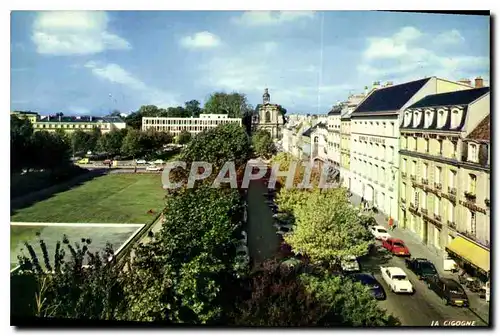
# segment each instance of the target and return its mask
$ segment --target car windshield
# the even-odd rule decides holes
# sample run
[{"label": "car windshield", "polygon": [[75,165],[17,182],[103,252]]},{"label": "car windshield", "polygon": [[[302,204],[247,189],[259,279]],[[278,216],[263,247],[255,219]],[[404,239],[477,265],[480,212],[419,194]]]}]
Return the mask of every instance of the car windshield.
[{"label": "car windshield", "polygon": [[395,280],[405,280],[408,278],[404,275],[394,275],[392,278]]},{"label": "car windshield", "polygon": [[404,244],[397,242],[393,243],[393,246],[396,247],[403,248],[405,247]]},{"label": "car windshield", "polygon": [[387,233],[387,231],[385,229],[379,228],[376,230],[380,233]]},{"label": "car windshield", "polygon": [[463,294],[464,292],[465,291],[461,288],[457,286],[451,286],[449,287],[450,293],[455,294]]},{"label": "car windshield", "polygon": [[428,273],[433,273],[431,274],[437,273],[437,272],[433,264],[429,263],[420,263],[420,267],[422,271]]}]

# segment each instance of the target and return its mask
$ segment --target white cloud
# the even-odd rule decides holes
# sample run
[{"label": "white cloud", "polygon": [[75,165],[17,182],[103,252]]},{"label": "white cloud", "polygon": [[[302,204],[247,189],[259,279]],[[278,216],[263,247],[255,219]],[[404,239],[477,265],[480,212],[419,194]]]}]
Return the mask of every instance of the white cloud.
[{"label": "white cloud", "polygon": [[90,61],[85,64],[85,67],[90,69],[94,75],[102,79],[115,83],[123,85],[135,91],[140,95],[140,99],[143,100],[143,104],[151,104],[163,107],[180,105],[176,98],[176,95],[147,85],[142,81],[134,76],[118,65],[113,63],[106,64]]},{"label": "white cloud", "polygon": [[291,22],[302,19],[310,19],[314,18],[314,11],[248,11],[239,16],[233,18],[231,22],[247,26],[266,26],[279,25],[284,23]]},{"label": "white cloud", "polygon": [[200,32],[193,34],[195,35],[187,36],[183,37],[180,41],[181,46],[192,49],[211,48],[219,46],[221,42],[220,38],[216,35],[207,31],[202,31],[204,32]]},{"label": "white cloud", "polygon": [[458,30],[454,29],[449,31],[441,33],[435,37],[434,42],[437,45],[444,45],[442,44],[450,45],[459,44],[465,41],[465,39]]},{"label": "white cloud", "polygon": [[[363,53],[362,61],[357,68],[359,75],[365,77],[369,76],[374,80],[381,80],[390,79],[396,82],[403,82],[403,79],[416,79],[428,76],[437,76],[451,80],[457,80],[463,77],[469,78],[488,71],[489,59],[484,57],[456,54],[449,54],[449,51],[441,48],[429,49],[429,43],[432,39],[431,34],[426,34],[412,27],[406,27],[389,37],[367,38],[367,47]],[[457,32],[447,32],[437,36],[441,39],[447,38],[449,42],[453,39],[457,40],[463,37]]]},{"label": "white cloud", "polygon": [[105,12],[93,11],[61,11],[53,12],[50,11],[38,13],[35,19],[31,38],[35,45],[39,54],[58,55],[82,55],[99,53],[108,49],[123,50],[132,48],[129,42],[117,35],[111,33],[107,30],[109,19]]}]

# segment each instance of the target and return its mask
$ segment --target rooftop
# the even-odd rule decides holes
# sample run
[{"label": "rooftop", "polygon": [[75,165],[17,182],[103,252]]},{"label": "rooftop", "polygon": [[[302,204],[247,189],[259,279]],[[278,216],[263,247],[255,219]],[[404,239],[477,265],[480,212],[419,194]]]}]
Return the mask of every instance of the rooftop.
[{"label": "rooftop", "polygon": [[473,102],[477,99],[486,94],[490,91],[490,87],[485,87],[481,88],[463,90],[439,94],[431,95],[425,97],[409,107],[410,108],[436,107],[437,106],[462,105],[467,105]]},{"label": "rooftop", "polygon": [[426,78],[419,80],[400,84],[381,88],[376,90],[372,93],[354,110],[353,114],[365,112],[376,112],[395,111],[399,110],[428,82],[430,78]]},{"label": "rooftop", "polygon": [[490,115],[488,114],[473,130],[467,137],[467,139],[470,139],[484,141],[490,141]]},{"label": "rooftop", "polygon": [[112,122],[118,123],[119,122],[125,122],[119,117],[112,116],[108,117],[104,117],[82,116],[64,116],[60,118],[57,116],[51,115],[53,116],[43,116],[36,122],[49,122],[53,123],[58,122],[63,122],[82,123]]}]

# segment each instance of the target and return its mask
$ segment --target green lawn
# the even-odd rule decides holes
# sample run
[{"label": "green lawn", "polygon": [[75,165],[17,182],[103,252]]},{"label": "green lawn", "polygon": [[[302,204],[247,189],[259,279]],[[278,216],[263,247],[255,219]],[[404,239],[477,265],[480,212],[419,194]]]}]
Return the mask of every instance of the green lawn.
[{"label": "green lawn", "polygon": [[16,210],[11,217],[11,222],[77,223],[137,223],[143,224],[153,219],[154,215],[147,213],[151,208],[155,213],[162,210],[164,206],[164,197],[165,193],[162,187],[161,174],[110,174],[92,180],[65,192],[59,193],[46,200],[37,203],[27,208]]},{"label": "green lawn", "polygon": [[[88,238],[92,239],[89,249],[92,252],[100,250],[104,250],[107,242],[111,243],[114,250],[118,250],[121,246],[139,227],[124,227],[120,226],[104,227],[87,227],[83,225],[76,227],[32,226],[19,226],[11,225],[10,252],[11,252],[10,263],[10,269],[16,267],[18,263],[17,256],[22,254],[29,256],[28,252],[24,245],[26,241],[33,247],[40,261],[43,263],[43,259],[41,249],[38,240],[43,239],[47,246],[51,262],[54,262],[54,253],[57,241],[62,241],[64,235],[66,235],[71,243],[79,242],[81,238]],[[66,257],[70,257],[69,251],[66,251]],[[37,232],[40,233],[40,237],[35,236]]]}]

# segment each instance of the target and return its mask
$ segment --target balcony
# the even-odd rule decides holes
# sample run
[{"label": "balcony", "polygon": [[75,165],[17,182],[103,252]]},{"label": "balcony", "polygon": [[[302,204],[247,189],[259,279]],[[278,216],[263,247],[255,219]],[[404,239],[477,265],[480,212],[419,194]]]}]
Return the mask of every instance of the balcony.
[{"label": "balcony", "polygon": [[490,247],[490,242],[487,240],[483,240],[477,237],[475,233],[467,231],[463,231],[459,230],[458,232],[462,235],[474,241],[480,245],[489,249],[491,246]]},{"label": "balcony", "polygon": [[416,176],[414,175],[410,175],[411,182],[412,181],[416,181]]},{"label": "balcony", "polygon": [[490,207],[490,201],[487,197],[484,201],[486,206],[489,207]]},{"label": "balcony", "polygon": [[401,176],[404,178],[408,177],[407,176],[406,172],[401,172]]},{"label": "balcony", "polygon": [[442,189],[442,184],[437,182],[434,182],[434,188],[440,190]]},{"label": "balcony", "polygon": [[424,214],[428,214],[428,210],[427,209],[423,209],[423,207],[420,211]]},{"label": "balcony", "polygon": [[403,198],[400,199],[401,203],[405,204],[406,202],[407,201]]},{"label": "balcony", "polygon": [[421,178],[421,183],[425,185],[429,184],[428,183],[428,179],[426,178]]},{"label": "balcony", "polygon": [[409,209],[413,211],[417,211],[418,207],[418,206],[413,203],[410,203]]},{"label": "balcony", "polygon": [[452,195],[456,195],[457,192],[456,188],[452,187],[448,187],[448,193]]},{"label": "balcony", "polygon": [[437,214],[434,214],[434,219],[438,220],[436,221],[441,221],[441,216]]},{"label": "balcony", "polygon": [[468,201],[475,202],[476,198],[476,196],[475,192],[469,192],[465,191],[464,194],[465,197]]},{"label": "balcony", "polygon": [[456,229],[456,223],[452,221],[448,220],[447,223],[448,227],[455,229]]}]

